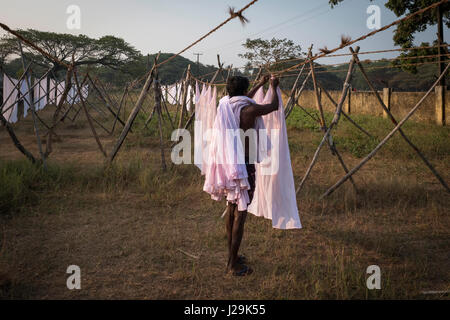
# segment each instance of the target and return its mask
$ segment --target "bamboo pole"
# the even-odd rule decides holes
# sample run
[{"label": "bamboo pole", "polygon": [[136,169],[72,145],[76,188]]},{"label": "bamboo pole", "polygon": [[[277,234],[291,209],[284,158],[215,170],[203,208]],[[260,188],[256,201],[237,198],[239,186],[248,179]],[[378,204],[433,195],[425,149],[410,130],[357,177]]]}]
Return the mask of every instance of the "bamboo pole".
[{"label": "bamboo pole", "polygon": [[311,59],[312,55],[311,51],[312,49],[312,45],[309,51],[308,56],[310,60],[309,62],[310,66],[311,74],[313,82],[315,96],[316,98],[316,106],[319,112],[320,116],[320,122],[321,128],[322,130],[326,130],[326,124],[324,115],[321,103],[321,99],[319,93],[316,79],[314,63]]},{"label": "bamboo pole", "polygon": [[[106,159],[107,155],[105,151],[104,151],[103,147],[94,127],[91,119],[87,109],[84,102],[84,98],[80,95],[81,103],[82,107],[84,111],[93,135],[95,139],[100,150]],[[74,78],[77,89],[80,94],[81,92],[81,88],[78,81],[78,77],[75,69],[73,73],[74,74]]]},{"label": "bamboo pole", "polygon": [[[125,126],[125,124],[120,117],[118,112],[116,113],[111,109],[112,103],[111,101],[108,102],[105,98],[92,79],[88,73],[88,77],[91,83],[101,99],[105,104],[107,109],[119,122],[123,126]],[[110,105],[111,103],[111,106]]]},{"label": "bamboo pole", "polygon": [[306,87],[307,82],[311,76],[312,72],[313,71],[310,71],[304,80],[300,89],[295,98],[295,102],[294,100],[293,103],[292,107],[288,111],[285,116],[286,120],[288,118],[295,106],[296,105],[297,105],[304,111],[308,114],[310,113],[306,112],[298,103],[298,101],[301,95]]},{"label": "bamboo pole", "polygon": [[[334,185],[327,190],[321,197],[322,198],[331,194],[341,185],[354,174],[366,163],[376,154],[379,150],[403,125],[417,110],[421,106],[423,102],[431,93],[434,89],[439,83],[441,79],[446,73],[449,68],[450,64],[447,64],[446,68],[445,68],[443,73],[439,77],[432,86],[422,98],[410,111],[396,126],[375,148],[372,152],[368,155],[355,167],[347,174],[342,178]],[[444,181],[441,181],[445,187],[448,193],[450,190]]]},{"label": "bamboo pole", "polygon": [[355,60],[353,57],[349,64],[348,72],[343,87],[340,100],[336,109],[334,117],[330,125],[326,131],[318,147],[308,168],[305,174],[296,191],[296,195],[300,192],[304,184],[311,172],[313,167],[316,162],[321,149],[323,145],[328,139],[330,133],[334,126],[338,123],[343,105],[350,86],[349,84],[352,78],[354,68]]},{"label": "bamboo pole", "polygon": [[162,117],[161,106],[161,94],[160,85],[158,80],[158,76],[157,71],[155,75],[154,85],[154,89],[155,107],[157,114],[158,118],[158,122],[160,139],[161,161],[162,171],[166,171],[167,168],[165,160],[164,151],[163,137],[162,120],[161,115]]},{"label": "bamboo pole", "polygon": [[21,144],[19,140],[15,134],[13,129],[12,127],[4,117],[2,112],[0,112],[0,120],[5,127],[8,133],[16,148],[29,159],[32,163],[36,163],[36,159],[34,157],[31,152],[30,152]]},{"label": "bamboo pole", "polygon": [[113,161],[119,150],[123,142],[128,134],[135,119],[140,110],[145,99],[147,95],[149,89],[153,81],[153,73],[155,66],[153,66],[142,89],[139,97],[134,107],[129,116],[125,126],[123,129],[121,134],[111,152],[108,159],[110,163]]},{"label": "bamboo pole", "polygon": [[[31,109],[32,117],[37,144],[40,156],[43,164],[44,170],[47,170],[47,166],[46,162],[45,155],[42,148],[41,138],[39,132],[39,128],[37,124],[36,117],[36,113],[34,103],[34,97],[32,93],[31,95],[31,84],[30,79],[26,73],[25,75],[25,79],[26,79],[29,90],[30,98],[31,100],[29,104]],[[22,46],[20,39],[18,42],[21,54],[22,65],[24,70],[25,70],[25,59]]]},{"label": "bamboo pole", "polygon": [[[383,101],[378,92],[374,87],[367,74],[358,57],[358,54],[351,47],[350,50],[355,59],[356,63],[357,63],[362,74],[365,79],[371,90],[375,95],[379,103],[394,125],[398,125],[397,121],[392,114]],[[437,179],[443,186],[446,190],[450,192],[450,189],[442,178],[432,165],[426,158],[422,153],[409,139],[399,127],[398,131],[402,137],[408,144],[418,155],[421,159],[434,175]]]},{"label": "bamboo pole", "polygon": [[[373,136],[371,135],[365,130],[360,126],[343,111],[345,110],[342,110],[341,113],[344,117],[358,129],[368,136],[368,137],[373,138]],[[318,84],[321,89],[332,103],[335,107],[335,108],[337,107],[337,103],[335,101],[331,96],[327,90],[318,82]]]},{"label": "bamboo pole", "polygon": [[128,85],[126,85],[120,100],[119,107],[117,111],[115,119],[113,124],[112,133],[114,133],[115,127],[118,119],[118,115],[119,115],[122,108],[125,97],[128,91]]},{"label": "bamboo pole", "polygon": [[189,82],[190,72],[190,65],[189,63],[188,68],[186,74],[186,78],[183,85],[183,92],[181,104],[181,114],[180,116],[178,128],[181,128],[182,126],[185,115],[186,106],[187,98],[187,94]]}]

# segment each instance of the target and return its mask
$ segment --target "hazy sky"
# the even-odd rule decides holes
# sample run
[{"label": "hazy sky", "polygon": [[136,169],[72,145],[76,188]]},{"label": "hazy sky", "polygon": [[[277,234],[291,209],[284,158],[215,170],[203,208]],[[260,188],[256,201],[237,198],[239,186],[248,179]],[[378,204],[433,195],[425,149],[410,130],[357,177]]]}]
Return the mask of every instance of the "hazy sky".
[{"label": "hazy sky", "polygon": [[[227,18],[227,7],[232,6],[239,9],[251,0],[190,0],[59,0],[30,0],[12,1],[0,0],[0,21],[14,28],[29,28],[64,33],[85,34],[91,37],[99,37],[103,35],[114,35],[123,38],[143,53],[168,52],[178,52]],[[372,4],[379,5],[381,9],[381,26],[386,25],[398,18],[383,6],[386,1],[346,0],[332,10],[327,0],[308,1],[304,0],[260,0],[243,14],[251,21],[244,28],[236,18],[221,29],[187,52],[183,56],[195,61],[194,52],[204,53],[200,58],[201,63],[216,64],[216,55],[220,54],[222,62],[236,66],[243,66],[245,62],[236,55],[243,52],[242,44],[247,37],[275,38],[288,38],[301,45],[305,51],[312,43],[316,49],[326,46],[331,49],[339,45],[341,35],[345,34],[354,39],[370,31],[365,24],[369,16],[366,12],[368,6]],[[362,51],[394,48],[392,38],[394,27],[360,43]],[[65,24],[69,16],[66,12],[69,5],[78,5],[81,10],[81,30],[69,30]],[[437,35],[434,27],[415,38],[417,43],[424,41],[432,42]],[[326,58],[318,63],[337,63],[347,61],[349,58]],[[397,53],[364,57],[372,59],[396,56]],[[348,48],[341,51],[348,54]],[[448,40],[448,31],[446,35],[444,40]]]}]

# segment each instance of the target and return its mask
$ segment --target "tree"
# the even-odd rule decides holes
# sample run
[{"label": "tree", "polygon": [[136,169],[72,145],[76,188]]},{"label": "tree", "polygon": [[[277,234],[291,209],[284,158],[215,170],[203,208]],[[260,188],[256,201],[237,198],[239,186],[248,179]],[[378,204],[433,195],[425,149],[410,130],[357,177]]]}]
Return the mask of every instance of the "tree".
[{"label": "tree", "polygon": [[[400,23],[395,31],[393,39],[395,44],[405,48],[413,48],[416,33],[425,31],[428,27],[438,25],[438,39],[433,43],[436,45],[443,45],[443,24],[450,28],[450,3],[445,3],[433,10],[429,10],[421,14]],[[429,6],[441,0],[388,0],[384,6],[394,12],[397,17],[413,14],[421,9]],[[408,53],[404,53],[399,56],[404,57],[410,57],[428,55],[440,52],[442,54],[447,48],[441,50],[437,49],[437,52],[433,49],[420,51],[412,50]],[[406,65],[421,62],[421,59],[403,59],[395,64],[405,70],[412,72],[417,72],[417,68]],[[328,0],[332,7],[345,0]],[[443,64],[441,64],[440,70],[443,70]],[[434,61],[439,60],[435,58]]]},{"label": "tree", "polygon": [[301,48],[300,46],[295,44],[292,40],[284,39],[278,39],[274,38],[270,40],[264,40],[260,38],[256,39],[247,39],[245,44],[242,45],[249,51],[243,54],[238,54],[239,57],[246,59],[253,65],[264,65],[288,59],[297,58],[302,55]]},{"label": "tree", "polygon": [[[91,65],[99,65],[108,67],[114,69],[118,69],[137,58],[139,54],[138,51],[122,39],[112,36],[104,36],[98,39],[90,38],[84,35],[60,34],[29,29],[27,30],[16,30],[19,34],[59,60],[68,64],[72,63],[72,57],[76,66]],[[36,49],[23,45],[24,54],[34,63],[43,67],[48,67],[53,66],[55,71],[61,68],[58,64],[43,56]],[[0,48],[4,48],[5,51],[8,51],[8,55],[13,54],[20,55],[20,50],[17,38],[12,35],[5,35],[0,41]]]}]

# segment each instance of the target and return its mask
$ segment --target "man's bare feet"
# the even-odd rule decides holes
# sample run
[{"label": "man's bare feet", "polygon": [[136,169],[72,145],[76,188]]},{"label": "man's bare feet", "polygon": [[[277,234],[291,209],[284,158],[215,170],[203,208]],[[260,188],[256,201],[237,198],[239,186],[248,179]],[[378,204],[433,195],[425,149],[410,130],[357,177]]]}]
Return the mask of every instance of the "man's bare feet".
[{"label": "man's bare feet", "polygon": [[236,267],[231,269],[232,275],[235,276],[245,276],[249,275],[253,273],[253,269],[244,264],[240,265],[239,265]]}]

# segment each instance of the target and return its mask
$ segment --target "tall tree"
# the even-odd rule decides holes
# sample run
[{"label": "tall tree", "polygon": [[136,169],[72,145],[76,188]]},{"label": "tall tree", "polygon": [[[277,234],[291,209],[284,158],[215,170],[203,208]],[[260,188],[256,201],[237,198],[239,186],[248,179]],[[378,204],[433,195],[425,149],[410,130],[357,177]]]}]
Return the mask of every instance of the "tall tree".
[{"label": "tall tree", "polygon": [[260,38],[255,39],[247,39],[243,47],[248,51],[243,54],[238,54],[239,57],[246,59],[253,65],[263,65],[281,61],[287,59],[302,57],[301,47],[295,44],[292,40],[284,39],[278,39],[274,38],[270,40],[264,40]]},{"label": "tall tree", "polygon": [[[104,36],[98,39],[94,39],[83,35],[62,34],[51,32],[46,32],[30,29],[26,30],[16,30],[22,36],[61,61],[71,64],[73,56],[76,66],[91,65],[97,65],[106,66],[113,69],[118,69],[137,58],[139,53],[136,49],[122,39],[112,36]],[[24,45],[23,49],[28,58],[36,64],[43,66],[53,66],[56,71],[61,67],[49,59],[43,57],[38,51],[33,48]],[[20,49],[18,45],[18,41],[16,37],[9,34],[0,39],[0,48],[8,50],[8,55],[13,54],[20,55]]]},{"label": "tall tree", "polygon": [[[412,50],[408,53],[401,54],[401,57],[406,57],[410,58],[427,55],[437,54],[441,55],[448,51],[446,47],[441,46],[445,44],[443,40],[443,25],[450,29],[450,3],[446,2],[433,10],[429,10],[421,14],[400,23],[394,33],[393,39],[395,44],[405,48],[414,48],[415,33],[426,31],[429,27],[437,25],[438,36],[433,45],[439,45],[438,49],[421,50],[423,51]],[[441,0],[388,0],[384,6],[394,12],[397,17],[412,14],[422,9],[440,1]],[[410,72],[417,72],[417,67],[407,66],[410,64],[421,62],[421,58],[415,59],[402,59],[395,64]],[[328,0],[332,7],[345,0]],[[439,74],[443,71],[443,63],[440,63]],[[439,58],[429,59],[429,60],[438,62]],[[420,46],[428,44],[424,43]],[[443,82],[446,80],[444,76]]]}]

